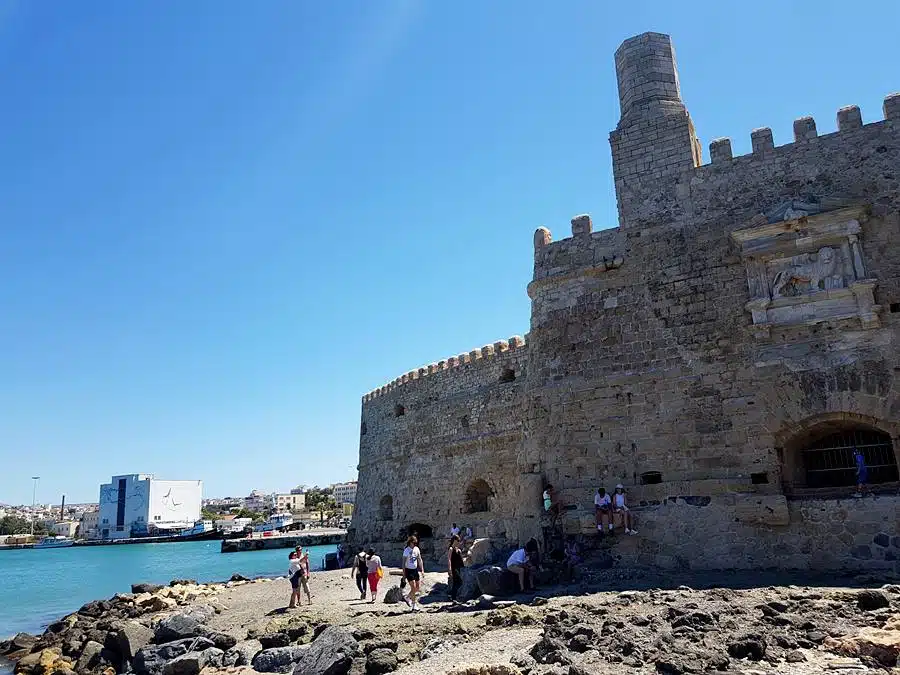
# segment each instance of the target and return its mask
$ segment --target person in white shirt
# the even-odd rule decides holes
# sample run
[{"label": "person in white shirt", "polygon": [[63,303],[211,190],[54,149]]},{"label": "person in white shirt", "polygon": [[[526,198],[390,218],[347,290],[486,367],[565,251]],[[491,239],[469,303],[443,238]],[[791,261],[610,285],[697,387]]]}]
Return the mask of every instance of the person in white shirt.
[{"label": "person in white shirt", "polygon": [[612,501],[610,496],[606,492],[604,487],[599,487],[594,497],[595,513],[595,518],[597,529],[602,538],[607,528],[612,533],[613,527],[611,516],[612,508]]},{"label": "person in white shirt", "polygon": [[420,549],[417,545],[418,541],[415,536],[410,536],[407,541],[407,545],[403,552],[402,566],[405,579],[409,582],[410,588],[410,593],[405,599],[410,606],[412,611],[418,611],[417,599],[420,589],[420,583],[421,575],[425,573]]},{"label": "person in white shirt", "polygon": [[633,535],[638,533],[633,527],[633,520],[626,503],[624,488],[622,484],[617,484],[615,490],[613,497],[613,509],[614,513],[622,513],[624,524],[626,534]]},{"label": "person in white shirt", "polygon": [[510,555],[506,565],[508,570],[514,573],[518,579],[520,590],[523,594],[526,590],[526,585],[527,573],[529,569],[528,555],[524,548],[519,548]]},{"label": "person in white shirt", "polygon": [[311,597],[308,584],[309,568],[308,555],[303,552],[301,547],[297,547],[297,549],[289,555],[289,565],[288,576],[290,580],[292,588],[292,592],[288,608],[291,609],[302,603],[301,598],[301,590],[306,592],[309,605],[311,602]]},{"label": "person in white shirt", "polygon": [[451,540],[453,536],[459,536],[461,531],[457,524],[454,521],[450,530],[450,534]]}]

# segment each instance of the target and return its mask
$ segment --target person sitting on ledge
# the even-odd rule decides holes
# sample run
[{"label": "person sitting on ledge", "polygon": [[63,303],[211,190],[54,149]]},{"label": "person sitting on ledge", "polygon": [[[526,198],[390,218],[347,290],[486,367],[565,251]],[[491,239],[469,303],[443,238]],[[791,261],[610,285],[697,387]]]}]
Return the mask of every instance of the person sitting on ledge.
[{"label": "person sitting on ledge", "polygon": [[613,512],[622,514],[624,523],[625,533],[631,535],[637,534],[637,532],[633,527],[633,520],[626,503],[624,488],[622,484],[617,484],[615,490],[613,497]]},{"label": "person sitting on ledge", "polygon": [[602,538],[607,528],[611,532],[613,529],[611,514],[612,509],[611,502],[611,498],[606,492],[605,488],[599,487],[594,497],[595,513],[595,518],[597,530]]}]

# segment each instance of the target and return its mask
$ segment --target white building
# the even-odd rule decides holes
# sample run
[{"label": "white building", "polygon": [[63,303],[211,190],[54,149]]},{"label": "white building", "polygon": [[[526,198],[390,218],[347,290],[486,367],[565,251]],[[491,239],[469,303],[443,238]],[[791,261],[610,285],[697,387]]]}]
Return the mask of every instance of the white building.
[{"label": "white building", "polygon": [[275,494],[275,508],[277,512],[297,512],[305,510],[305,494],[297,494],[292,493],[288,494]]},{"label": "white building", "polygon": [[99,523],[100,525],[100,516],[99,511],[87,511],[82,514],[80,521],[80,528],[79,533],[82,539],[98,539],[100,536]]},{"label": "white building", "polygon": [[77,521],[62,521],[54,523],[52,530],[51,530],[55,536],[61,536],[71,538],[75,536],[77,528],[79,524]]},{"label": "white building", "polygon": [[350,482],[334,484],[332,487],[333,491],[333,495],[336,505],[349,504],[354,504],[357,490],[357,481],[352,481]]},{"label": "white building", "polygon": [[182,481],[158,480],[148,473],[113,476],[111,483],[100,485],[99,516],[100,537],[104,539],[116,539],[149,534],[166,534],[191,526],[200,519],[202,492],[202,480]]}]

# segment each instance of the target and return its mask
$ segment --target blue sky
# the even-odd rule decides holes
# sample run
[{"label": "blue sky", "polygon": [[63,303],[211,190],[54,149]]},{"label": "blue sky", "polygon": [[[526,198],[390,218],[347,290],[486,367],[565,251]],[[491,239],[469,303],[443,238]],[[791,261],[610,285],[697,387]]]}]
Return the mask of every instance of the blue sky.
[{"label": "blue sky", "polygon": [[896,42],[900,4],[892,2],[641,2],[503,0],[444,3],[385,0],[228,2],[159,0],[50,2],[0,0],[0,153],[0,502],[31,502],[31,475],[42,475],[39,501],[96,501],[99,484],[115,473],[152,472],[167,478],[203,478],[207,497],[349,479],[355,474],[361,395],[411,368],[528,330],[533,229],[543,224],[563,238],[573,214],[590,212],[597,228],[616,225],[607,135],[619,118],[612,54],[623,38],[648,30],[671,33],[676,43],[683,94],[705,148],[713,137],[731,136],[736,154],[748,152],[751,128],[771,125],[778,145],[790,142],[792,119],[812,113],[822,134],[834,130],[836,109],[858,103],[866,122],[881,119],[881,100],[900,87]]}]

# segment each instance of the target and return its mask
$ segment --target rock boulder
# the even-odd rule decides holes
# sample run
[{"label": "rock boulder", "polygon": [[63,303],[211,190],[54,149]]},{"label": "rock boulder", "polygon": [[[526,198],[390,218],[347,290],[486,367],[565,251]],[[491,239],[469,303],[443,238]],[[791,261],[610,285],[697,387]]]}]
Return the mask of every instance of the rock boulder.
[{"label": "rock boulder", "polygon": [[252,639],[241,642],[236,644],[225,652],[223,659],[223,666],[227,667],[234,666],[251,666],[255,656],[263,649],[259,640]]},{"label": "rock boulder", "polygon": [[265,673],[290,673],[294,668],[294,664],[300,660],[308,649],[306,646],[290,646],[286,647],[279,647],[261,650],[253,657],[252,662],[253,669],[258,672]]},{"label": "rock boulder", "polygon": [[116,640],[118,647],[118,651],[126,660],[131,661],[139,650],[151,642],[154,637],[154,631],[140,623],[136,621],[130,620],[121,623],[116,632]]},{"label": "rock boulder", "polygon": [[346,675],[351,668],[353,656],[358,652],[358,644],[351,631],[343,627],[329,626],[313,641],[297,663],[294,669],[294,675]]},{"label": "rock boulder", "polygon": [[476,576],[478,586],[481,594],[502,597],[512,595],[519,591],[517,578],[506,569],[496,566],[492,566],[479,569]]}]

